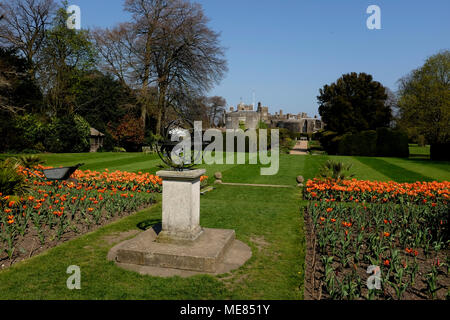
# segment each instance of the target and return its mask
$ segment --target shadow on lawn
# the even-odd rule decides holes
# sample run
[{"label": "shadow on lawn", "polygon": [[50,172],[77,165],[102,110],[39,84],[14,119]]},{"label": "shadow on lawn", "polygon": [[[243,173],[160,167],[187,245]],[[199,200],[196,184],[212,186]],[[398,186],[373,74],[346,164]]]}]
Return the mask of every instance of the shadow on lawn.
[{"label": "shadow on lawn", "polygon": [[[377,158],[361,157],[356,158],[362,163],[372,168],[395,181],[400,182],[407,182],[426,181],[430,182],[434,181],[434,179],[396,165],[381,159]],[[421,160],[408,160],[404,159],[407,161],[419,161]],[[422,160],[423,161],[427,160]]]},{"label": "shadow on lawn", "polygon": [[141,222],[137,224],[137,227],[141,230],[146,231],[150,229],[152,227],[156,234],[159,234],[162,230],[162,220],[160,219],[150,219]]},{"label": "shadow on lawn", "polygon": [[416,158],[404,159],[407,161],[415,164],[426,165],[439,165],[448,166],[450,163],[450,161],[434,161],[429,159],[431,158],[425,158],[421,157],[423,158]]}]

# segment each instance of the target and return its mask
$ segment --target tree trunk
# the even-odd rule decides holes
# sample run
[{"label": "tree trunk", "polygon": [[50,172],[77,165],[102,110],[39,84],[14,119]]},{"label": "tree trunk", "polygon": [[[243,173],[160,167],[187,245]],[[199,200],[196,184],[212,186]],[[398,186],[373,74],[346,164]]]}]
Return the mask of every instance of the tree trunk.
[{"label": "tree trunk", "polygon": [[157,134],[162,135],[162,110],[160,109],[158,109],[157,117],[156,132]]},{"label": "tree trunk", "polygon": [[144,98],[141,104],[141,122],[145,133],[146,126],[147,110],[147,105],[146,100],[148,100]]},{"label": "tree trunk", "polygon": [[143,126],[144,132],[146,128],[147,108],[149,99],[148,94],[148,87],[150,80],[150,73],[152,53],[152,40],[153,28],[151,27],[148,31],[146,42],[144,61],[144,74],[142,86],[142,94],[141,117],[141,121]]},{"label": "tree trunk", "polygon": [[159,88],[158,107],[157,105],[158,111],[157,117],[156,132],[158,134],[162,134],[162,123],[163,111],[165,108],[166,97],[167,85],[163,83],[159,83]]}]

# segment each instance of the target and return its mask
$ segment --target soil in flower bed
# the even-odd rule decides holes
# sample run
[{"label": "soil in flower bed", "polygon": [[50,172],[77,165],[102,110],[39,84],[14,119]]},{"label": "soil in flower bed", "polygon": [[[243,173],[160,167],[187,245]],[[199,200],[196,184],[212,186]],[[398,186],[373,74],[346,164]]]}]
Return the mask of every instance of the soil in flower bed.
[{"label": "soil in flower bed", "polygon": [[[383,284],[381,290],[373,290],[375,293],[369,297],[369,290],[367,286],[367,280],[374,274],[367,273],[369,266],[373,265],[362,259],[357,264],[351,259],[347,266],[344,268],[338,257],[334,257],[331,266],[335,273],[336,286],[336,290],[342,292],[342,285],[347,286],[347,294],[352,285],[356,294],[351,298],[340,293],[332,297],[326,288],[325,264],[318,249],[318,241],[317,236],[314,231],[314,224],[311,214],[305,208],[305,225],[306,247],[305,267],[304,290],[304,300],[322,300],[341,299],[364,300],[372,299],[375,300],[394,300],[398,299],[396,291],[391,284]],[[446,248],[432,254],[426,256],[423,249],[417,248],[413,254],[418,267],[414,285],[409,285],[406,290],[401,296],[401,300],[424,300],[433,299],[444,300],[449,299],[450,278],[448,272],[448,263],[450,255],[450,250]],[[432,297],[428,288],[427,281],[433,265],[437,269],[435,297]],[[389,264],[379,266],[384,274],[389,268]],[[364,256],[367,245],[363,245],[361,254]],[[401,256],[402,258],[409,256],[404,254],[404,247]],[[396,275],[391,275],[389,280],[395,282],[393,278]],[[349,250],[349,256],[353,255],[355,251]],[[413,258],[410,257],[405,260],[411,262]],[[327,257],[334,256],[329,251]],[[341,245],[337,245],[339,251]]]},{"label": "soil in flower bed", "polygon": [[100,228],[130,215],[148,208],[153,203],[153,199],[149,205],[142,205],[136,210],[117,213],[112,217],[108,218],[106,212],[103,212],[102,216],[97,223],[92,221],[88,224],[84,221],[71,220],[70,225],[60,239],[57,239],[57,235],[56,230],[51,230],[47,227],[42,228],[45,235],[44,243],[42,244],[39,236],[36,230],[33,226],[29,226],[23,236],[18,235],[15,241],[15,247],[14,254],[10,260],[6,252],[0,253],[0,270],[5,269],[19,262],[30,258],[68,241],[79,237],[87,233],[92,232]]}]

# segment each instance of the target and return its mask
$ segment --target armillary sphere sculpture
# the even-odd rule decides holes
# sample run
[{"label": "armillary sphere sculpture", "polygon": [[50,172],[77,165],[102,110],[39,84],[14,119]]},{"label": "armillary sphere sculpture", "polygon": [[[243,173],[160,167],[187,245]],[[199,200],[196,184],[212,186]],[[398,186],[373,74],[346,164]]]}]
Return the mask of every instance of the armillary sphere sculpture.
[{"label": "armillary sphere sculpture", "polygon": [[200,150],[195,150],[194,127],[191,121],[184,119],[179,119],[171,122],[163,130],[163,139],[157,145],[157,151],[159,156],[164,163],[176,171],[182,171],[189,170],[196,165],[202,156],[201,152],[207,143],[205,142],[201,142]]}]

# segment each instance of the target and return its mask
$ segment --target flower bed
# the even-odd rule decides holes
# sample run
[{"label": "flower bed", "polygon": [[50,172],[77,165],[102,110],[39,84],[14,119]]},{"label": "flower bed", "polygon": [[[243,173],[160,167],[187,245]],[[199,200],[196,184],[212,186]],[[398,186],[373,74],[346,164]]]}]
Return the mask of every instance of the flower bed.
[{"label": "flower bed", "polygon": [[[14,262],[29,257],[46,249],[108,223],[118,218],[135,212],[150,205],[153,201],[152,193],[160,192],[162,183],[159,177],[145,173],[111,172],[83,171],[77,170],[73,175],[80,183],[43,181],[22,168],[22,174],[27,175],[27,180],[32,186],[30,194],[19,198],[7,196],[0,194],[0,246],[0,266],[9,266]],[[36,171],[32,173],[42,176],[41,172]]]},{"label": "flower bed", "polygon": [[386,202],[403,203],[410,203],[421,204],[443,202],[445,205],[449,199],[450,182],[427,182],[405,183],[388,182],[349,180],[330,181],[315,179],[307,182],[305,191],[305,199],[310,200],[317,201],[329,199],[333,199],[336,201],[352,202],[388,203]]},{"label": "flower bed", "polygon": [[[162,180],[160,177],[146,173],[138,172],[140,173],[133,173],[122,171],[117,171],[111,172],[107,169],[104,170],[106,171],[102,172],[87,170],[83,171],[78,169],[71,177],[78,180],[80,185],[87,187],[92,187],[100,190],[104,189],[114,191],[130,191],[139,193],[144,192],[148,193],[161,192]],[[41,182],[32,174],[29,171],[22,169],[22,173],[32,179],[34,185],[43,185],[50,184],[47,182]],[[38,171],[34,171],[33,173],[41,177],[44,177],[42,173]],[[38,169],[48,169],[52,167],[37,166]]]},{"label": "flower bed", "polygon": [[306,210],[305,218],[308,252],[306,260],[305,291],[305,299],[444,299],[450,297],[449,290],[450,283],[449,272],[450,261],[448,213],[448,182],[440,183],[423,183],[407,184],[385,183],[352,180],[336,183],[315,181],[309,181],[305,190],[305,197],[311,201]]}]

